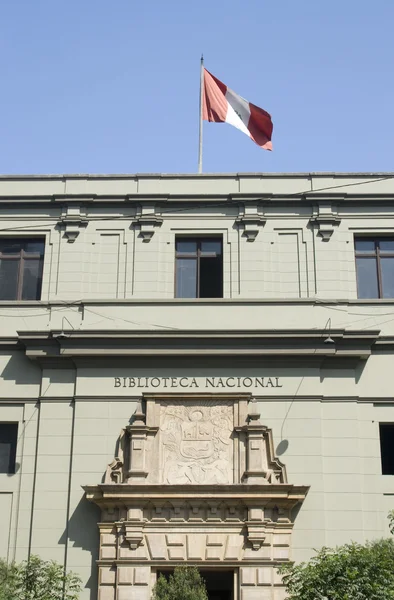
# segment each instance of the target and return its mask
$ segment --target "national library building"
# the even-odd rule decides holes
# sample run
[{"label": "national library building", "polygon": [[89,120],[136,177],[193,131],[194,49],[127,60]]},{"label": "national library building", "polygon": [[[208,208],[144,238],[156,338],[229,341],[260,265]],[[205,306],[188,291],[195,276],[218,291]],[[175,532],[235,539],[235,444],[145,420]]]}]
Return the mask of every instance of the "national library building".
[{"label": "national library building", "polygon": [[170,573],[176,565],[197,565],[206,580],[210,600],[285,600],[285,591],[276,569],[282,562],[308,560],[316,549],[388,536],[388,513],[394,501],[394,174],[380,173],[259,174],[0,176],[0,557],[20,562],[32,554],[57,561],[83,578],[82,600],[150,600],[158,573]]}]

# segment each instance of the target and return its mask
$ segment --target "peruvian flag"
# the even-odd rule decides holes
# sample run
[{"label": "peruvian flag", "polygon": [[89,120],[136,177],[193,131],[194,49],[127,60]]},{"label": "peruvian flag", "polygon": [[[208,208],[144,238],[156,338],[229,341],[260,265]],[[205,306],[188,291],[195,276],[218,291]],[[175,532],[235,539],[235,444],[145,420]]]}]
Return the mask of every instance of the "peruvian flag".
[{"label": "peruvian flag", "polygon": [[203,93],[203,119],[212,122],[226,122],[236,127],[246,134],[258,145],[267,150],[272,150],[272,145],[271,141],[273,126],[269,113],[244,99],[233,91],[220,81],[204,68],[203,77],[204,82]]}]

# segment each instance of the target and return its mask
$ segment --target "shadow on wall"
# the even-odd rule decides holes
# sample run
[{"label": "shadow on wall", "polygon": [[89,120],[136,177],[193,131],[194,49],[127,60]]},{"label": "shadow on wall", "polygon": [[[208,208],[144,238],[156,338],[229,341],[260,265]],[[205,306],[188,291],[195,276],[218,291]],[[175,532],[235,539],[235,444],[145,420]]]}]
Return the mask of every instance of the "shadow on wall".
[{"label": "shadow on wall", "polygon": [[75,509],[69,520],[68,527],[64,532],[59,540],[59,544],[65,544],[68,536],[68,553],[67,568],[76,572],[76,568],[72,566],[74,562],[70,557],[70,547],[81,548],[91,553],[91,569],[90,576],[86,582],[83,582],[85,589],[90,589],[90,600],[96,600],[98,591],[98,581],[97,566],[96,562],[99,556],[99,536],[98,523],[100,520],[100,511],[99,507],[87,501],[85,497],[82,497]]},{"label": "shadow on wall", "polygon": [[[119,458],[124,467],[128,464],[129,458],[129,451],[127,441],[126,430],[126,426],[132,424],[135,420],[135,411],[129,419],[124,428],[120,432],[118,437],[115,443],[114,451],[113,455],[114,459]],[[101,479],[101,483],[105,483],[106,478],[108,469],[108,467],[104,472]],[[141,409],[146,415],[145,410],[144,404]],[[136,406],[135,408],[132,410],[136,410]]]},{"label": "shadow on wall", "polygon": [[366,360],[359,360],[354,366],[342,370],[338,369],[322,368],[320,370],[320,380],[321,384],[326,378],[340,379],[340,378],[344,380],[348,379],[352,380],[353,378],[355,382],[358,383],[361,377],[367,362]]},{"label": "shadow on wall", "polygon": [[302,506],[303,505],[299,503],[292,509],[291,514],[291,518],[293,522],[294,524],[296,520],[299,513],[300,513]]},{"label": "shadow on wall", "polygon": [[7,357],[5,357],[5,353],[0,353],[0,359],[2,363],[5,359],[7,361],[1,373],[1,377],[6,381],[13,381],[17,385],[32,385],[41,383],[41,370],[39,366],[31,361],[19,352],[20,353],[12,353],[11,355],[7,352]]},{"label": "shadow on wall", "polygon": [[289,441],[286,439],[282,439],[280,443],[277,446],[275,453],[276,456],[280,456],[284,454],[287,450],[289,446]]}]

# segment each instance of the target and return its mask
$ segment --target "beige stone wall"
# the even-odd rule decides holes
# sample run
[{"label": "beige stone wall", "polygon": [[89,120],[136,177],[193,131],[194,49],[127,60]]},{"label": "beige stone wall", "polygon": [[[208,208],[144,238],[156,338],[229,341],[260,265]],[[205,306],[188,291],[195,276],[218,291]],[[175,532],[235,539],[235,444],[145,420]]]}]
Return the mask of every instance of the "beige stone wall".
[{"label": "beige stone wall", "polygon": [[[1,353],[0,422],[18,422],[17,473],[0,479],[0,554],[22,561],[30,550],[46,558],[54,558],[80,573],[86,586],[82,599],[96,600],[97,576],[95,562],[98,556],[98,511],[83,499],[82,485],[100,483],[108,463],[113,459],[119,432],[128,423],[141,393],[166,391],[165,387],[114,387],[114,377],[195,377],[201,381],[200,391],[221,392],[232,390],[205,388],[206,377],[280,377],[282,388],[241,389],[258,396],[262,422],[272,429],[276,453],[286,465],[289,483],[312,486],[294,524],[293,559],[308,559],[314,547],[364,540],[388,534],[386,514],[393,505],[394,477],[380,475],[379,421],[394,422],[392,382],[393,358],[391,350],[375,352],[355,369],[323,369],[306,361],[292,368],[284,359],[272,367],[261,362],[212,365],[208,362],[186,366],[176,359],[165,364],[157,358],[123,365],[109,359],[98,368],[79,364],[77,368],[41,365],[26,358],[24,350],[16,345],[17,331],[130,330],[200,329],[215,330],[295,329],[324,330],[330,318],[330,328],[381,330],[381,336],[394,335],[394,301],[357,301],[353,238],[355,233],[393,232],[392,181],[380,175],[329,175],[265,176],[79,177],[0,179],[0,223],[5,235],[38,234],[46,237],[42,302],[0,302]],[[198,302],[174,299],[174,239],[179,232],[195,235],[209,232],[224,236],[224,299]],[[257,225],[257,238],[249,243],[236,222],[245,197],[263,201],[264,224]],[[145,243],[133,221],[143,212],[150,214],[160,202],[162,224],[151,226],[152,239]],[[72,226],[79,233],[73,244],[66,238],[63,217],[69,204],[88,220]],[[337,219],[328,242],[323,241],[315,215],[328,209]],[[261,573],[242,574],[259,591]],[[326,193],[324,200],[312,191],[337,186],[347,186]],[[184,210],[187,199],[211,203]],[[306,192],[309,199],[299,204],[299,193]],[[181,394],[185,391],[180,385],[170,391]],[[139,208],[149,200],[149,208]]]},{"label": "beige stone wall", "polygon": [[[21,433],[17,461],[20,467],[16,475],[10,477],[3,475],[0,481],[0,498],[4,524],[9,523],[9,557],[24,558],[27,554],[31,532],[30,549],[45,558],[55,558],[80,573],[87,585],[83,598],[90,598],[90,586],[95,590],[96,578],[94,563],[98,556],[98,511],[83,499],[82,485],[102,482],[106,465],[112,460],[120,430],[128,423],[136,405],[132,397],[107,398],[103,396],[85,400],[75,397],[75,405],[67,399],[53,397],[37,405],[20,401],[10,406],[2,403],[0,407],[0,420],[19,420]],[[289,483],[312,486],[295,522],[292,545],[293,559],[304,560],[311,556],[313,548],[344,543],[350,540],[362,541],[388,534],[386,513],[392,504],[394,477],[381,475],[378,421],[393,421],[393,405],[359,402],[351,396],[333,400],[328,397],[317,398],[321,385],[315,380],[315,399],[260,397],[259,406],[264,424],[272,428],[276,452],[287,467]],[[36,450],[37,419],[39,418],[39,442]],[[101,373],[103,382],[107,374]]]},{"label": "beige stone wall", "polygon": [[[28,224],[27,234],[46,236],[46,246],[42,300],[53,301],[144,299],[170,299],[174,297],[174,239],[177,234],[197,235],[205,232],[224,236],[224,298],[298,299],[302,298],[357,299],[353,245],[354,233],[387,232],[394,227],[394,211],[382,201],[392,193],[392,181],[376,175],[302,175],[296,176],[229,176],[217,177],[171,176],[158,178],[153,176],[119,177],[83,177],[0,179],[0,218],[6,227],[5,235],[14,235],[13,226],[20,233]],[[251,227],[258,231],[252,244],[244,232],[243,217],[253,218],[257,215],[260,220]],[[160,220],[156,223],[141,225],[141,214],[145,219],[154,214]],[[34,206],[20,205],[28,197],[34,198]],[[323,241],[322,230],[332,232],[328,242]],[[148,243],[141,234],[146,230],[153,236]],[[67,234],[71,231],[78,235],[72,244]],[[328,226],[322,222],[323,217],[329,220]],[[325,194],[318,190],[329,189]]]}]

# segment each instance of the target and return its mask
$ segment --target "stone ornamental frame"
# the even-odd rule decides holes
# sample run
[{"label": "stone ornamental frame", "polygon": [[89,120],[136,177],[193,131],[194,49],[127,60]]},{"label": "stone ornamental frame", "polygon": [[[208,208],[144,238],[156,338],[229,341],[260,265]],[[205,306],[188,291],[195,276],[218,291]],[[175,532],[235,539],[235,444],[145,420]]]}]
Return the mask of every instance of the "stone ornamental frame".
[{"label": "stone ornamental frame", "polygon": [[101,507],[99,570],[99,600],[149,600],[158,570],[174,568],[177,564],[192,564],[204,569],[234,571],[233,600],[281,600],[285,598],[285,591],[275,567],[291,558],[292,509],[304,500],[309,488],[288,484],[285,466],[274,456],[272,432],[261,423],[256,403],[250,394],[145,394],[133,415],[132,423],[122,430],[119,441],[119,452],[107,469],[104,483],[94,486],[84,486],[86,498]]}]

